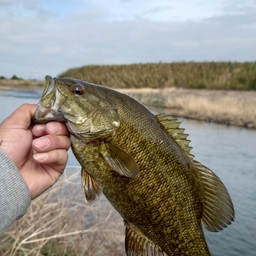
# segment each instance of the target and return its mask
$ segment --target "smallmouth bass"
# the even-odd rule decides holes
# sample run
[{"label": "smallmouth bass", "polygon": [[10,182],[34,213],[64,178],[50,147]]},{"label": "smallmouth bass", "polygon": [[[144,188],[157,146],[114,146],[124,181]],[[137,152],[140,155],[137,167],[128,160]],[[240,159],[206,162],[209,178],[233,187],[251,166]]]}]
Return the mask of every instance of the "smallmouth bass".
[{"label": "smallmouth bass", "polygon": [[71,145],[74,154],[82,167],[81,175],[83,191],[87,202],[92,202],[103,192],[106,197],[123,218],[126,227],[125,248],[127,256],[146,255],[160,256],[169,255],[210,255],[204,236],[201,221],[208,230],[213,232],[221,230],[233,221],[235,214],[233,205],[227,190],[219,178],[209,169],[194,159],[184,129],[179,128],[180,123],[164,114],[154,115],[145,107],[134,99],[126,95],[106,87],[70,78],[57,79],[46,75],[46,85],[34,116],[34,123],[44,123],[54,120],[65,122],[70,133]]}]

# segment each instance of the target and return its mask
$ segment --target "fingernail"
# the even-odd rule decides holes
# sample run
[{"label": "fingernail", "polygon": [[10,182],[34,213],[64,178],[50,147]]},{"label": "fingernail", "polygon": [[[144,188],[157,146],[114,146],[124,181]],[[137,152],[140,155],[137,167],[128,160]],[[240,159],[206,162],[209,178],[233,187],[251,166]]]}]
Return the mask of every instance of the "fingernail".
[{"label": "fingernail", "polygon": [[59,133],[60,132],[62,128],[60,124],[57,122],[50,122],[52,123],[48,123],[47,126],[48,130],[53,134],[55,133]]},{"label": "fingernail", "polygon": [[44,130],[45,129],[45,125],[43,124],[36,124],[34,127],[34,129],[39,130],[37,131]]},{"label": "fingernail", "polygon": [[33,156],[36,161],[40,162],[46,160],[48,158],[48,154],[46,153],[36,153],[38,154],[34,154]]},{"label": "fingernail", "polygon": [[34,127],[32,129],[32,133],[37,136],[39,132],[40,134],[41,132],[41,131],[45,130],[45,125],[43,124],[38,124],[34,125]]},{"label": "fingernail", "polygon": [[46,137],[40,137],[42,138],[38,138],[33,141],[33,144],[39,149],[43,150],[47,148],[50,144],[50,140]]}]

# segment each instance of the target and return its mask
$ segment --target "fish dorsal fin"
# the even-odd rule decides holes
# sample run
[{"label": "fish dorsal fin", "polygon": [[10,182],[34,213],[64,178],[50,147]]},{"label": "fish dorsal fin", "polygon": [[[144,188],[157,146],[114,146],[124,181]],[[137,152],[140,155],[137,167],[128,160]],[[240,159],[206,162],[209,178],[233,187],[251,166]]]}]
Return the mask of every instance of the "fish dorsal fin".
[{"label": "fish dorsal fin", "polygon": [[199,196],[202,202],[203,206],[203,211],[202,220],[207,230],[214,232],[220,231],[233,221],[234,221],[235,213],[232,201],[228,192],[226,188],[219,178],[218,178],[216,174],[209,169],[198,162],[194,161],[196,169],[195,173],[195,178],[199,187]]},{"label": "fish dorsal fin", "polygon": [[98,184],[92,177],[89,173],[88,174],[84,168],[82,168],[81,172],[82,186],[84,194],[84,195],[86,202],[90,203],[94,201],[95,199],[99,197],[102,191],[102,189]]},{"label": "fish dorsal fin", "polygon": [[175,119],[170,119],[170,116],[169,116],[165,114],[158,114],[160,115],[156,115],[156,116],[158,120],[162,125],[166,131],[167,131],[180,147],[186,155],[188,157],[191,159],[195,158],[194,157],[190,152],[192,148],[192,147],[189,146],[190,140],[187,139],[188,135],[189,134],[185,134],[184,131],[185,129],[178,127],[180,126],[180,122],[179,122]]},{"label": "fish dorsal fin", "polygon": [[126,228],[125,246],[126,254],[128,256],[139,256],[137,255],[144,256],[167,256],[163,250],[157,245],[155,244],[140,232],[135,226],[131,224],[126,221],[124,221]]},{"label": "fish dorsal fin", "polygon": [[195,179],[196,179],[199,190],[199,194],[203,207],[202,221],[208,230],[214,232],[221,230],[231,223],[234,219],[235,214],[233,204],[228,192],[224,185],[218,177],[211,170],[204,166],[200,163],[194,160],[194,156],[190,152],[192,148],[189,145],[190,140],[186,140],[188,135],[184,133],[184,129],[179,128],[180,123],[172,119],[168,116],[164,114],[160,114],[156,116],[159,121],[165,129],[177,143],[184,152],[186,156],[192,159],[195,165],[195,171],[193,173]]},{"label": "fish dorsal fin", "polygon": [[110,143],[101,143],[100,150],[100,152],[103,157],[110,166],[119,174],[126,177],[133,178],[139,175],[140,171],[139,167],[133,158],[127,153],[117,146]]}]

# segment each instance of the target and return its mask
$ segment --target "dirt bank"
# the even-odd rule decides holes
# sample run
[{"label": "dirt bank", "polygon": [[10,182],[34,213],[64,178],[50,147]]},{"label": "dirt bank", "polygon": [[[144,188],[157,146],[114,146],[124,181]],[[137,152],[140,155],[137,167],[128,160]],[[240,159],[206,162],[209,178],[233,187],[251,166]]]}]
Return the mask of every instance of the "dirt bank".
[{"label": "dirt bank", "polygon": [[42,90],[44,87],[45,82],[44,81],[32,80],[22,80],[16,79],[18,80],[11,80],[3,79],[1,80],[0,81],[0,89],[17,90]]},{"label": "dirt bank", "polygon": [[182,117],[212,122],[245,127],[250,128],[256,128],[256,91],[235,91],[213,90],[199,90],[183,89],[172,88],[168,89],[123,89],[122,91],[134,97],[144,104],[155,106],[162,106],[166,108],[166,112],[173,116]]}]

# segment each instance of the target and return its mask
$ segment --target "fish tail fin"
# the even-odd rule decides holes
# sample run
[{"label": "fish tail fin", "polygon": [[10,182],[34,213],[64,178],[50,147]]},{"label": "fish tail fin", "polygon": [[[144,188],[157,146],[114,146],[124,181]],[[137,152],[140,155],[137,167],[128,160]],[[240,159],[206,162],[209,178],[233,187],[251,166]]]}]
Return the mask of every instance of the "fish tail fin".
[{"label": "fish tail fin", "polygon": [[219,231],[228,226],[233,221],[235,217],[235,213],[232,201],[230,196],[225,186],[221,181],[217,175],[208,168],[201,164],[201,163],[194,160],[194,162],[196,169],[196,180],[199,187],[199,196],[203,205],[203,209],[202,220],[207,230],[214,232]]}]

